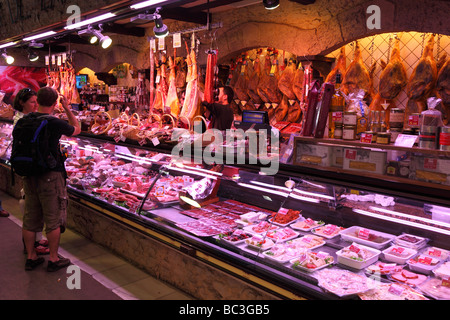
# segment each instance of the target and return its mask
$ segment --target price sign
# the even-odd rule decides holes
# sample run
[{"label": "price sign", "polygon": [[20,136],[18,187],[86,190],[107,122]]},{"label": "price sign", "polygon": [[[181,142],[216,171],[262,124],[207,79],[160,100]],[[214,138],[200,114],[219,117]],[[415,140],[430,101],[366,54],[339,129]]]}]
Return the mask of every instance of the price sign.
[{"label": "price sign", "polygon": [[336,225],[329,225],[326,227],[325,228],[323,232],[325,233],[323,234],[330,235],[334,233],[336,229]]},{"label": "price sign", "polygon": [[287,214],[289,210],[285,208],[280,208],[278,212],[278,214],[285,215]]},{"label": "price sign", "polygon": [[155,137],[151,140],[154,146],[157,146],[159,143],[160,145],[159,139],[156,137]]},{"label": "price sign", "polygon": [[353,252],[358,253],[360,250],[361,249],[357,246],[352,244],[351,246],[350,244],[349,250]]},{"label": "price sign", "polygon": [[394,283],[395,284],[391,284],[388,290],[388,292],[397,296],[399,296],[403,293],[404,289],[403,287],[399,285]]},{"label": "price sign", "polygon": [[365,133],[361,133],[360,142],[363,143],[372,143],[373,134]]},{"label": "price sign", "polygon": [[441,257],[442,253],[441,250],[434,248],[428,251],[428,255],[435,257],[439,257],[437,258]]},{"label": "price sign", "polygon": [[367,229],[360,229],[358,233],[358,237],[362,239],[368,240],[369,239],[370,231]]},{"label": "price sign", "polygon": [[306,224],[309,225],[313,225],[314,224],[314,220],[310,219],[312,218],[307,218],[305,221]]},{"label": "price sign", "polygon": [[420,258],[419,256],[418,262],[419,262],[426,265],[431,265],[432,259],[433,258],[429,257],[421,256]]},{"label": "price sign", "polygon": [[156,39],[151,39],[150,42],[150,47],[152,51],[156,51]]},{"label": "price sign", "polygon": [[157,197],[161,197],[164,196],[165,189],[164,186],[157,186],[155,190],[155,194]]},{"label": "price sign", "polygon": [[392,250],[393,253],[396,253],[400,255],[404,252],[404,248],[400,247],[394,247]]},{"label": "price sign", "polygon": [[181,33],[175,33],[173,36],[173,47],[176,48],[182,47],[181,46]]},{"label": "price sign", "polygon": [[158,50],[162,51],[163,50],[165,49],[165,38],[158,38]]},{"label": "price sign", "polygon": [[146,139],[144,138],[140,140],[138,141],[140,142],[138,142],[140,146],[142,146],[146,144]]}]

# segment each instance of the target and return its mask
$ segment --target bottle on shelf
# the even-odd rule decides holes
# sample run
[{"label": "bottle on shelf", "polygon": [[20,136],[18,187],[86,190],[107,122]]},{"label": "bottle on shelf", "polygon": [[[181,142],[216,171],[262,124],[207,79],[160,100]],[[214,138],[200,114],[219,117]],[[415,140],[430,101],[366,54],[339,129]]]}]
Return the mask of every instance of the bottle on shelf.
[{"label": "bottle on shelf", "polygon": [[338,137],[335,137],[335,133],[336,127],[340,127],[342,131],[344,107],[345,105],[345,100],[343,96],[340,91],[341,81],[342,83],[342,77],[339,71],[336,75],[335,86],[335,93],[331,99],[329,117],[329,131],[328,136],[331,138],[342,138],[342,134],[339,134]]}]

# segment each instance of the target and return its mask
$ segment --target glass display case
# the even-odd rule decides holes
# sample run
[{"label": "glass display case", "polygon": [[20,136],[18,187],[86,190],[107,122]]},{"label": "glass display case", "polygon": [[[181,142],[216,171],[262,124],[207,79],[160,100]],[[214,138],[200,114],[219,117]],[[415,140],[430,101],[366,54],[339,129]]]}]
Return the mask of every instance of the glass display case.
[{"label": "glass display case", "polygon": [[[374,283],[379,297],[397,294],[397,298],[416,298],[449,299],[448,279],[450,240],[450,205],[438,196],[420,194],[420,187],[415,192],[395,189],[399,185],[388,182],[378,186],[368,178],[356,180],[357,175],[337,172],[343,179],[306,166],[280,164],[279,174],[265,175],[257,165],[209,165],[180,160],[159,150],[99,139],[82,135],[75,138],[65,138],[60,141],[69,156],[66,162],[69,193],[115,213],[127,220],[137,222],[216,258],[280,286],[302,297],[315,299],[356,298],[369,299],[374,297]],[[320,152],[314,150],[314,155],[320,157]]]}]

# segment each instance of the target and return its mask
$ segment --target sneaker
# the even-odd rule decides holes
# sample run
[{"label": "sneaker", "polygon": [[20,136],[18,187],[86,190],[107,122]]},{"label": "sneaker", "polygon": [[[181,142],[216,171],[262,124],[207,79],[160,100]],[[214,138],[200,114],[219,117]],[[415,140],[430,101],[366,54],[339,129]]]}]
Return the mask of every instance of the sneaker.
[{"label": "sneaker", "polygon": [[41,257],[40,257],[35,260],[29,259],[26,260],[25,269],[25,270],[30,271],[34,269],[45,261],[45,259]]},{"label": "sneaker", "polygon": [[70,265],[71,263],[71,261],[69,259],[65,258],[60,258],[58,261],[54,262],[53,262],[49,260],[48,262],[47,271],[50,272],[54,272],[59,270]]},{"label": "sneaker", "polygon": [[9,213],[5,210],[4,209],[0,210],[0,217],[9,217]]}]

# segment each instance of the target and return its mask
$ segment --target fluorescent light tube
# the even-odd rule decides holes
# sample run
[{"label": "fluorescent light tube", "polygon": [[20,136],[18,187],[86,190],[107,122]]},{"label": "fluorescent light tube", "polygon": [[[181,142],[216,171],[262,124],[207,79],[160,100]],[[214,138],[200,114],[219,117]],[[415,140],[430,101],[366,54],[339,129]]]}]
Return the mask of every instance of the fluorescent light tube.
[{"label": "fluorescent light tube", "polygon": [[132,9],[141,9],[150,6],[162,3],[168,1],[166,0],[147,0],[149,1],[145,1],[135,4],[134,4],[129,7]]},{"label": "fluorescent light tube", "polygon": [[12,46],[16,44],[18,42],[10,42],[2,45],[0,45],[0,49],[6,48]]},{"label": "fluorescent light tube", "polygon": [[115,14],[110,12],[96,17],[95,17],[76,23],[68,25],[69,26],[64,27],[64,29],[69,30],[75,29],[91,24],[105,20],[113,17],[117,15]]},{"label": "fluorescent light tube", "polygon": [[46,37],[52,35],[56,34],[56,32],[54,31],[49,31],[44,33],[43,33],[28,37],[24,38],[23,41],[29,41]]}]

